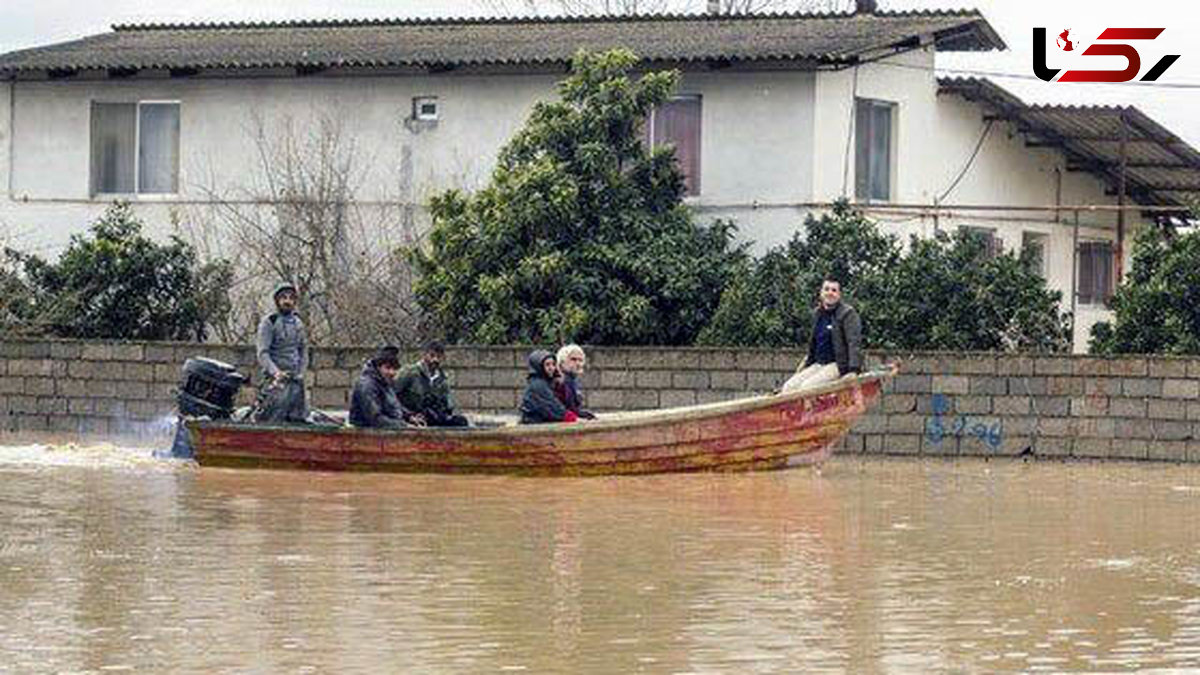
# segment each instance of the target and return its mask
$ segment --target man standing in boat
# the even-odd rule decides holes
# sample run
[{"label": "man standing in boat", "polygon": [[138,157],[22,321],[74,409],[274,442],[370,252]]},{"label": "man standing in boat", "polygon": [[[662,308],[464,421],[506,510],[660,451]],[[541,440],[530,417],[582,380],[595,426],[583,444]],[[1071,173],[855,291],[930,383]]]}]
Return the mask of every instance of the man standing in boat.
[{"label": "man standing in boat", "polygon": [[409,426],[404,419],[404,412],[392,388],[395,379],[401,367],[398,355],[400,350],[393,346],[385,346],[371,359],[366,362],[358,380],[352,389],[349,416],[349,423],[355,427],[395,429],[405,428]]},{"label": "man standing in boat", "polygon": [[256,343],[257,361],[263,373],[253,420],[261,423],[305,422],[307,417],[304,378],[308,363],[308,348],[304,324],[296,313],[298,294],[296,286],[288,281],[277,286],[272,296],[276,311],[264,317],[259,324]]},{"label": "man standing in boat", "polygon": [[783,393],[836,379],[860,372],[862,367],[861,345],[862,327],[861,320],[856,310],[848,304],[841,301],[841,281],[828,274],[822,284],[819,303],[813,313],[813,327],[809,342],[809,353],[795,373],[782,387]]},{"label": "man standing in boat", "polygon": [[412,414],[408,421],[418,425],[442,427],[467,427],[469,423],[466,417],[456,412],[446,375],[441,365],[445,357],[445,347],[440,341],[430,340],[424,346],[421,360],[405,368],[396,379],[395,391],[401,405]]}]

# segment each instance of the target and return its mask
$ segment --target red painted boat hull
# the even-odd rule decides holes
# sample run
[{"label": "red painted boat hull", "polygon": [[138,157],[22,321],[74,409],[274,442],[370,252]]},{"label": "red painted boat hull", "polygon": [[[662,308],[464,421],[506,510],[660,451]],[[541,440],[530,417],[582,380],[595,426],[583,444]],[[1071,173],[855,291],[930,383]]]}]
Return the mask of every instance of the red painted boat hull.
[{"label": "red painted boat hull", "polygon": [[674,472],[763,470],[823,462],[832,453],[832,447],[878,396],[884,380],[896,373],[892,369],[844,379],[805,391],[698,406],[660,410],[637,415],[570,424],[513,426],[487,429],[410,429],[399,431],[297,426],[266,426],[190,420],[186,423],[197,461],[204,466],[290,468],[320,470],[582,476]]}]

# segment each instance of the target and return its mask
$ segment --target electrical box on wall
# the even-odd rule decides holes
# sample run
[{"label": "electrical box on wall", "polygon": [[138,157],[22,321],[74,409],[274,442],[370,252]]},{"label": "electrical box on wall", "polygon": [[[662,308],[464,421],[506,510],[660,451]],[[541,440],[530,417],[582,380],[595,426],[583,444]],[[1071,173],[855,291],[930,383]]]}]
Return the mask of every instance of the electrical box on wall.
[{"label": "electrical box on wall", "polygon": [[433,96],[422,96],[413,98],[413,119],[421,121],[435,121],[439,119],[439,110],[437,97]]}]

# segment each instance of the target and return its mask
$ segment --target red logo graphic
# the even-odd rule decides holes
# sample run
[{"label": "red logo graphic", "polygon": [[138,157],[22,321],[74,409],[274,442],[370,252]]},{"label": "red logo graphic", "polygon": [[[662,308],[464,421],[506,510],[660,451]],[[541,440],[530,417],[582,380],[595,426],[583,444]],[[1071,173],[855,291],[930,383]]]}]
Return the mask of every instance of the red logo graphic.
[{"label": "red logo graphic", "polygon": [[[1125,70],[1066,70],[1057,82],[1126,82],[1135,78],[1141,69],[1141,58],[1137,49],[1130,45],[1121,43],[1107,44],[1095,43],[1080,53],[1084,56],[1122,56],[1127,62]],[[1048,68],[1046,64],[1046,28],[1036,26],[1033,30],[1034,45],[1033,56],[1033,71],[1041,79],[1050,83],[1061,70]],[[1165,28],[1106,28],[1096,40],[1153,40],[1163,32]],[[1165,55],[1139,80],[1146,82],[1156,81],[1181,55]],[[1056,43],[1064,51],[1072,51],[1075,43],[1069,39],[1070,29],[1066,29],[1057,36]]]},{"label": "red logo graphic", "polygon": [[1056,43],[1059,48],[1064,51],[1073,51],[1073,44],[1069,37],[1070,28],[1069,28],[1062,31],[1058,36],[1056,40]]}]

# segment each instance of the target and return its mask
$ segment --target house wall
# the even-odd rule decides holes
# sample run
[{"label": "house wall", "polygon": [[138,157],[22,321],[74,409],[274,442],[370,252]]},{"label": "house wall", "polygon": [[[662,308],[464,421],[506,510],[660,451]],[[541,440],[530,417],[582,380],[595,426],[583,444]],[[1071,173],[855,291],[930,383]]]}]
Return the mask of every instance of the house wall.
[{"label": "house wall", "polygon": [[[246,197],[261,177],[257,123],[273,141],[284,137],[288,118],[297,134],[315,133],[318,117],[337,119],[345,139],[353,145],[362,177],[358,197],[378,212],[378,222],[399,223],[407,239],[429,227],[423,205],[434,192],[451,187],[474,190],[487,180],[500,147],[520,127],[536,100],[552,97],[559,74],[453,75],[348,76],[3,83],[0,95],[12,94],[12,105],[0,105],[0,134],[13,133],[13,143],[0,145],[0,237],[23,249],[52,254],[102,213],[108,201],[89,196],[89,114],[92,100],[177,100],[181,101],[180,195],[135,197],[135,207],[153,234],[187,233],[212,214],[212,197]],[[843,71],[685,72],[679,92],[702,96],[702,192],[688,199],[703,220],[730,218],[758,254],[787,240],[801,228],[810,204],[854,195],[853,101],[856,96],[896,102],[892,203],[997,204],[1032,206],[1113,203],[1102,183],[1087,173],[1067,173],[1058,150],[1025,147],[1024,138],[1006,123],[996,123],[955,189],[946,192],[967,164],[985,124],[981,107],[955,96],[938,96],[931,48],[923,48]],[[1023,231],[1049,235],[1046,272],[1050,287],[1063,292],[1065,309],[1070,309],[1073,252],[1071,219],[1044,212],[957,212],[937,217],[870,204],[870,214],[904,239],[966,224],[995,228],[1007,249],[1019,250]],[[1079,239],[1113,239],[1115,218],[1110,214],[1081,212]],[[1075,347],[1084,350],[1091,324],[1110,315],[1100,307],[1077,307]],[[414,95],[439,98],[440,121],[430,124],[409,120]],[[1130,218],[1126,242],[1131,242],[1141,220]]]}]

